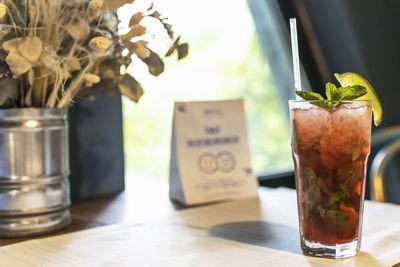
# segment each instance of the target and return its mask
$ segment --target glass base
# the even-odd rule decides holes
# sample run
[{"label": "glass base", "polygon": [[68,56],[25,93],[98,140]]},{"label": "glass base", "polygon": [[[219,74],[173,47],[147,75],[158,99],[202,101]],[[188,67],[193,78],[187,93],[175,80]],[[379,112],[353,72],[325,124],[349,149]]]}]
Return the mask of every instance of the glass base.
[{"label": "glass base", "polygon": [[356,239],[348,243],[332,245],[320,244],[322,243],[308,241],[302,238],[301,243],[301,247],[304,255],[317,257],[328,258],[333,258],[335,259],[351,257],[356,255],[359,251],[358,240]]}]

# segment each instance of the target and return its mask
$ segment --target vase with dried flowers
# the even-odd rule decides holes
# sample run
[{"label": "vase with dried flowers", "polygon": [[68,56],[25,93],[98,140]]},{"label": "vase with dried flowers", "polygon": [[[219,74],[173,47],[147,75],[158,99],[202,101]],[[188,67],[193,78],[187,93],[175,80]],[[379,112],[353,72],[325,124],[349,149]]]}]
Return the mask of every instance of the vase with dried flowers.
[{"label": "vase with dried flowers", "polygon": [[164,69],[164,63],[160,55],[149,48],[148,29],[140,23],[146,18],[161,22],[172,44],[164,56],[171,56],[176,50],[179,60],[188,54],[188,45],[181,42],[179,37],[175,38],[171,25],[152,5],[140,12],[135,13],[131,18],[125,34],[120,34],[119,22],[116,10],[126,3],[131,4],[131,0],[0,0],[0,147],[0,200],[0,236],[16,236],[37,234],[61,228],[70,222],[69,208],[70,200],[68,180],[69,171],[67,117],[67,110],[78,97],[92,97],[95,91],[118,92],[137,102],[143,93],[143,89],[137,80],[125,72],[127,66],[131,64],[133,55],[144,61],[152,75],[158,76]]}]

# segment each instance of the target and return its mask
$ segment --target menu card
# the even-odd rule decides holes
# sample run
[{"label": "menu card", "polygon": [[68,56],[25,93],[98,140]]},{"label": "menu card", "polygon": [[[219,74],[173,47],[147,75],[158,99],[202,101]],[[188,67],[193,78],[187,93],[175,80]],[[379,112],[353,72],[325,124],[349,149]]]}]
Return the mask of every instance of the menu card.
[{"label": "menu card", "polygon": [[243,100],[222,101],[175,102],[171,146],[170,173],[170,198],[186,205],[194,205],[223,200],[256,196],[258,183],[251,167],[247,136],[246,123]]}]

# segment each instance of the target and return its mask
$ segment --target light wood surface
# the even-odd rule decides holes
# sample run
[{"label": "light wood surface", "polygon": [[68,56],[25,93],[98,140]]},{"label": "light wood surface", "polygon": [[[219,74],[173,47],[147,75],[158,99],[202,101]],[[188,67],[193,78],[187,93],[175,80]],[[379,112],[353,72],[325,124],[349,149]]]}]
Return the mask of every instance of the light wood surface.
[{"label": "light wood surface", "polygon": [[365,207],[363,237],[361,250],[358,256],[340,260],[323,259],[303,256],[300,251],[295,190],[282,188],[277,189],[259,189],[259,198],[243,199],[176,211],[141,222],[133,220],[120,224],[115,224],[53,237],[28,241],[0,248],[0,262],[6,266],[128,266],[332,266],[391,266],[400,261],[400,206],[367,201]]},{"label": "light wood surface", "polygon": [[0,247],[3,246],[23,241],[69,233],[90,228],[118,223],[127,222],[138,223],[169,214],[173,213],[176,210],[184,207],[169,200],[167,183],[153,178],[135,174],[129,176],[126,182],[126,190],[118,195],[73,203],[70,209],[71,212],[72,222],[69,226],[59,231],[53,233],[37,236],[25,238],[14,238],[0,239]]}]

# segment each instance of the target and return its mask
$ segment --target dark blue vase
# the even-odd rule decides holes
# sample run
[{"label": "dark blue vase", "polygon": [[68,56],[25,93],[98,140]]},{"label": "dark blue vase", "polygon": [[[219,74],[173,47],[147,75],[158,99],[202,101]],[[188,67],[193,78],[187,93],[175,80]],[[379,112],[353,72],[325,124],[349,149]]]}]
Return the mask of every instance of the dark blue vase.
[{"label": "dark blue vase", "polygon": [[84,100],[78,100],[69,111],[70,157],[70,165],[71,173],[70,177],[71,193],[71,197],[73,201],[81,200],[114,195],[124,190],[124,162],[123,139],[122,110],[121,99],[121,95],[108,95],[97,93],[94,101]]}]

